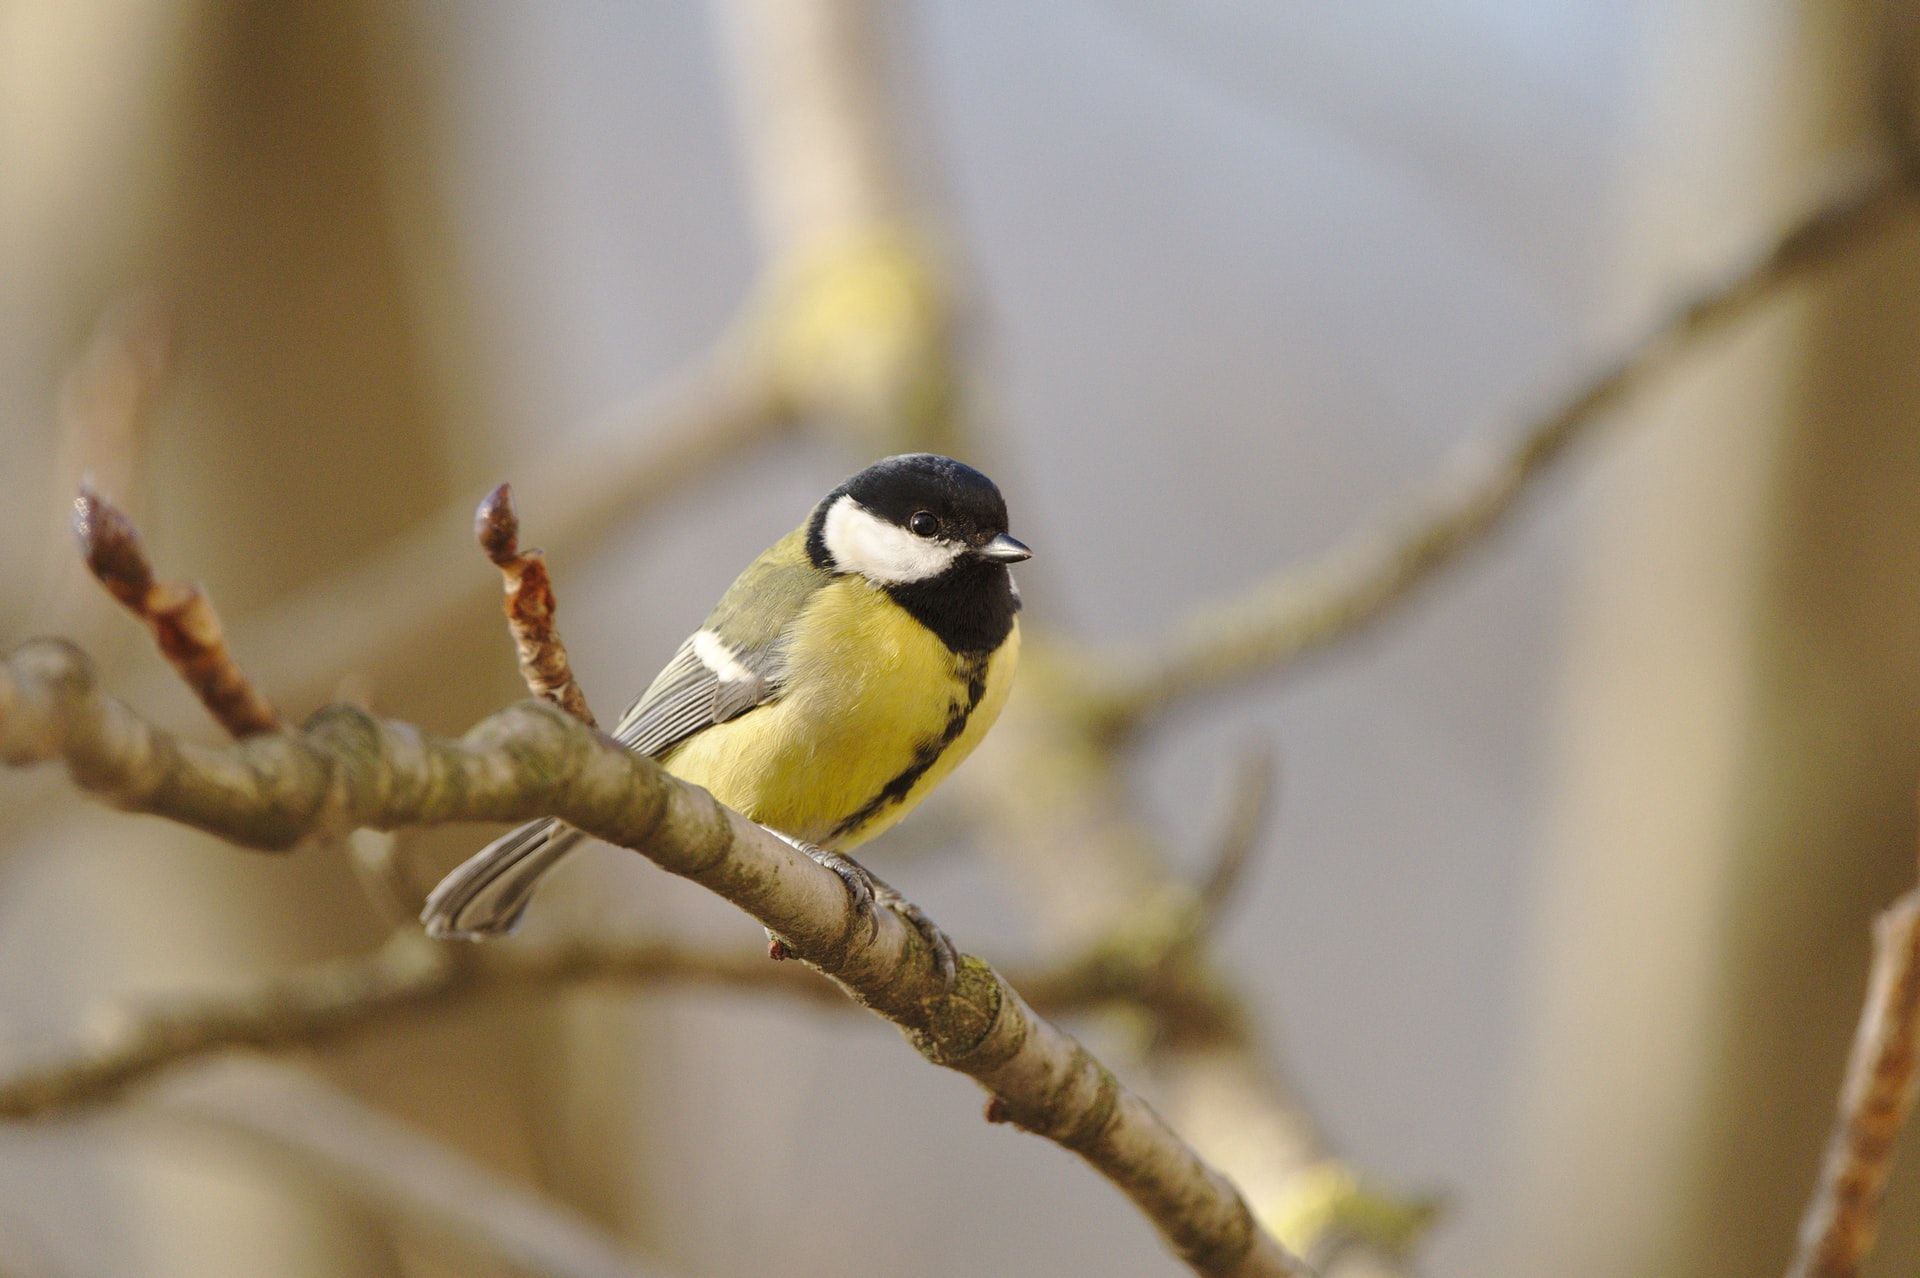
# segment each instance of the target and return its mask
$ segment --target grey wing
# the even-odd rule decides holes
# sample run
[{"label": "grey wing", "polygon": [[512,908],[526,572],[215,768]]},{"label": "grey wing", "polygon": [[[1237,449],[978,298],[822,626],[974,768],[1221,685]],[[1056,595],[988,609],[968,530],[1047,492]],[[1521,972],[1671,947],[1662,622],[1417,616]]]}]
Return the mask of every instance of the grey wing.
[{"label": "grey wing", "polygon": [[684,642],[644,694],[624,714],[612,736],[637,753],[656,757],[708,727],[721,723],[777,698],[783,684],[779,644],[748,650],[732,649],[709,630],[701,630]]}]

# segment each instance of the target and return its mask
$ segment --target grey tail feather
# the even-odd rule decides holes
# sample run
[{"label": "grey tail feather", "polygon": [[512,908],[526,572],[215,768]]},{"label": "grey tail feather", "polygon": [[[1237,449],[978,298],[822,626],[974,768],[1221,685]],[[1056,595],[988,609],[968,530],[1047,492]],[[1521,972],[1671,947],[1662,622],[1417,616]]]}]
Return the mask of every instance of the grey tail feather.
[{"label": "grey tail feather", "polygon": [[421,918],[430,937],[478,940],[511,932],[516,927],[541,877],[585,836],[551,818],[522,825],[492,842],[448,874],[426,899]]}]

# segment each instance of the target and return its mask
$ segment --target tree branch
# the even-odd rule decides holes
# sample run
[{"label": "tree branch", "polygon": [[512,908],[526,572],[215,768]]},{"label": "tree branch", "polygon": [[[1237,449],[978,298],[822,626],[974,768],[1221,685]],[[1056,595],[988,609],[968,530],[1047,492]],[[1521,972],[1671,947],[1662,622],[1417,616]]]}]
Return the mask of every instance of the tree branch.
[{"label": "tree branch", "polygon": [[1209,934],[1238,890],[1266,834],[1273,813],[1279,756],[1270,742],[1263,741],[1249,748],[1240,762],[1230,790],[1227,816],[1206,874],[1198,886],[1195,938]]},{"label": "tree branch", "polygon": [[591,727],[597,723],[575,678],[555,623],[556,601],[542,553],[536,550],[521,551],[518,544],[519,528],[510,485],[501,483],[482,501],[475,514],[476,537],[485,553],[501,572],[505,594],[504,608],[522,674],[531,693],[554,704]]},{"label": "tree branch", "polygon": [[218,616],[200,586],[156,582],[135,528],[126,515],[83,483],[74,504],[73,528],[88,567],[110,594],[149,627],[162,654],[207,710],[234,737],[280,729],[280,717],[233,660]]},{"label": "tree branch", "polygon": [[1886,910],[1875,924],[1875,951],[1870,980],[1819,1182],[1801,1223],[1798,1252],[1788,1271],[1789,1278],[1853,1278],[1874,1243],[1883,1193],[1897,1139],[1913,1107],[1916,1089],[1916,1050],[1920,1043],[1920,889],[1915,889]]},{"label": "tree branch", "polygon": [[[455,947],[431,943],[409,925],[375,950],[300,966],[237,990],[115,1008],[91,1040],[53,1060],[0,1078],[0,1120],[31,1119],[76,1112],[115,1102],[168,1070],[236,1050],[270,1052],[312,1048],[475,1000],[535,992],[599,987],[622,990],[708,988],[799,999],[826,1010],[851,1009],[844,994],[803,965],[769,963],[763,949],[707,948],[659,938],[582,938],[542,943]],[[1032,1006],[1046,1013],[1067,1014],[1110,1003],[1136,1001],[1154,978],[1158,963],[1130,962],[1104,951],[1059,967],[1021,971],[1008,980]],[[362,867],[384,914],[412,925],[416,910],[400,901],[388,905],[387,861]],[[391,836],[362,831],[349,844]]]},{"label": "tree branch", "polygon": [[768,963],[762,950],[704,950],[661,940],[603,940],[524,946],[453,947],[429,942],[416,930],[408,930],[369,953],[316,962],[232,992],[120,1010],[91,1043],[63,1058],[0,1081],[0,1119],[38,1118],[107,1104],[168,1069],[236,1049],[275,1050],[318,1047],[345,1036],[472,1000],[537,990],[605,985],[618,987],[703,986],[778,993],[845,1008],[846,998],[803,966]]},{"label": "tree branch", "polygon": [[1042,1018],[983,960],[964,955],[953,988],[946,992],[925,939],[895,911],[857,912],[838,877],[790,845],[545,702],[524,702],[496,713],[455,742],[342,705],[323,709],[297,734],[262,734],[217,750],[171,738],[97,690],[87,658],[69,644],[40,640],[17,649],[0,670],[0,758],[14,766],[62,759],[77,784],[122,808],[159,815],[257,848],[280,849],[365,826],[381,829],[458,820],[520,821],[551,815],[717,892],[780,936],[791,952],[841,982],[859,1002],[894,1022],[928,1060],[966,1074],[992,1093],[1004,1117],[1077,1153],[1125,1192],[1196,1272],[1213,1275],[1296,1275],[1304,1272],[1257,1224],[1238,1192],[1073,1038]]},{"label": "tree branch", "polygon": [[1505,524],[1527,494],[1613,410],[1736,320],[1869,240],[1910,207],[1914,176],[1903,169],[1884,167],[1854,180],[1789,227],[1750,260],[1683,300],[1609,364],[1536,420],[1488,462],[1484,443],[1469,445],[1449,468],[1453,476],[1413,503],[1413,511],[1305,566],[1290,567],[1223,602],[1199,610],[1156,647],[1097,656],[1085,666],[1108,671],[1076,696],[1093,732],[1117,740],[1185,702],[1280,672],[1383,618]]},{"label": "tree branch", "polygon": [[[799,999],[825,1009],[851,1009],[844,994],[803,965],[769,963],[763,949],[702,948],[659,938],[579,938],[561,942],[458,947],[433,944],[409,928],[373,951],[304,965],[233,991],[114,1009],[92,1041],[42,1065],[0,1079],[0,1120],[31,1119],[76,1112],[108,1104],[168,1070],[236,1050],[277,1051],[322,1047],[339,1039],[477,1000],[532,992],[600,987],[624,990],[710,988]],[[1136,998],[1150,971],[1084,960],[1061,968],[1023,972],[1009,979],[1033,1007],[1058,1014]]]}]

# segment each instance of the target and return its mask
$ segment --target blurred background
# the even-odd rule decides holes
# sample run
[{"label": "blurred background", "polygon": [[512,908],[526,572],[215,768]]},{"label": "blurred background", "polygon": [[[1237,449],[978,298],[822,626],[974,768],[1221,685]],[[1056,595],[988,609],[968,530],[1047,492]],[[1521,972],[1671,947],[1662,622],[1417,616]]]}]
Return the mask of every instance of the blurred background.
[{"label": "blurred background", "polygon": [[[1284,760],[1279,805],[1215,948],[1329,1147],[1377,1185],[1446,1200],[1405,1271],[1434,1275],[1744,1275],[1780,1269],[1816,1166],[1866,973],[1871,916],[1912,881],[1920,746],[1920,220],[1905,212],[1807,285],[1780,292],[1628,402],[1493,541],[1379,629],[1247,694],[1180,713],[1125,761],[1145,823],[1198,874],[1234,760],[1269,737]],[[639,508],[608,497],[562,538],[588,459],[626,455],[681,418],[611,407],[681,383],[807,253],[808,176],[836,180],[780,97],[809,2],[6,0],[0,16],[0,635],[73,634],[138,708],[209,741],[218,736],[72,554],[66,508],[83,467],[135,513],[162,573],[203,581],[229,621],[239,657],[294,717],[341,692],[445,733],[522,694],[486,565],[453,513],[512,479],[530,542],[548,544],[574,664],[603,719],[642,687],[741,565],[895,437],[831,415],[735,443]],[[1037,557],[1022,582],[1034,630],[1105,643],[1151,640],[1180,616],[1391,515],[1469,440],[1507,440],[1688,293],[1765,244],[1883,136],[1908,80],[1897,5],[1831,0],[1345,3],[927,0],[884,8],[882,132],[963,295],[964,454],[998,478]],[[439,1149],[662,1274],[1174,1274],[1182,1271],[1121,1197],[1057,1147],[983,1122],[971,1083],[926,1067],[879,1022],[794,1001],[701,991],[557,991],[393,1019],[241,1079],[196,1065],[111,1107],[0,1128],[0,1276],[435,1275],[532,1273],[400,1208],[372,1174],[261,1117],[333,1113]],[[0,1075],[62,1054],[120,1008],[221,989],[378,944],[388,928],[338,848],[273,859],[75,799],[55,777],[0,775]],[[1064,927],[946,803],[876,845],[871,861],[967,946],[1011,967],[1060,955]],[[530,939],[612,930],[758,944],[751,921],[635,858],[600,849],[540,899]],[[104,316],[171,363],[121,435],[84,428]],[[416,894],[491,833],[481,827],[404,834],[396,855]],[[1872,1274],[1920,1268],[1920,1175],[1906,1169]],[[1127,1032],[1097,1019],[1075,1025],[1131,1080]],[[324,592],[388,562],[384,593]],[[420,595],[456,601],[408,627]]]}]

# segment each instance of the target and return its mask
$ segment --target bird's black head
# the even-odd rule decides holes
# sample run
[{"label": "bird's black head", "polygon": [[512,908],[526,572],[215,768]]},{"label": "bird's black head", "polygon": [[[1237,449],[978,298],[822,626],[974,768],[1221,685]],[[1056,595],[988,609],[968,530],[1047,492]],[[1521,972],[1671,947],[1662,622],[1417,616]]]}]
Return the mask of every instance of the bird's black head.
[{"label": "bird's black head", "polygon": [[1006,639],[1019,606],[1006,565],[1031,557],[1028,548],[1008,534],[1006,505],[997,487],[984,474],[948,457],[920,453],[889,457],[852,476],[818,504],[808,524],[807,550],[814,564],[834,573],[857,574],[883,590],[957,652],[990,652]]},{"label": "bird's black head", "polygon": [[809,526],[809,551],[817,565],[839,572],[857,572],[880,586],[896,586],[930,579],[971,562],[1010,563],[1030,557],[1026,547],[1008,535],[1006,504],[995,484],[979,471],[950,458],[924,452],[885,458],[848,479],[818,505]]}]

